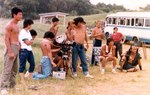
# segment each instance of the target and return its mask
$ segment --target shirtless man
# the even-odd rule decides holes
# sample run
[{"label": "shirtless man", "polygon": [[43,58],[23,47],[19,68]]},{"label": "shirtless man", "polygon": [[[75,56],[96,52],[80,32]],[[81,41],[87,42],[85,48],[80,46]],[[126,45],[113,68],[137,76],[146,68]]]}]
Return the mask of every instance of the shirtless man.
[{"label": "shirtless man", "polygon": [[55,17],[52,19],[53,26],[52,24],[52,27],[50,29],[50,33],[51,31],[54,35],[54,39],[56,37],[58,30],[59,26],[58,28],[59,19]]},{"label": "shirtless man", "polygon": [[52,54],[52,52],[56,52],[60,50],[61,49],[51,49],[53,40],[54,38],[54,34],[52,32],[48,31],[49,32],[45,32],[42,42],[41,41],[40,45],[42,52],[43,56],[41,60],[42,70],[42,74],[33,74],[33,79],[39,79],[46,78],[52,73],[52,69],[51,65],[54,67],[56,67],[56,65],[53,61]]},{"label": "shirtless man", "polygon": [[84,49],[84,40],[86,43],[86,47],[88,47],[88,40],[86,30],[84,26],[85,21],[84,21],[82,17],[78,17],[74,19],[75,27],[73,35],[73,39],[75,43],[76,41],[76,46],[73,47],[72,52],[72,61],[73,73],[74,77],[77,77],[77,73],[76,66],[77,57],[79,56],[82,63],[81,64],[83,72],[84,73],[86,77],[92,78],[94,77],[90,75],[88,71],[88,67],[86,61],[86,57]]},{"label": "shirtless man", "polygon": [[[95,38],[94,41],[93,47],[101,47],[102,43],[102,38],[103,40],[104,34],[102,32],[101,25],[100,21],[97,21],[96,23],[96,27],[93,29],[91,37],[94,38]],[[94,50],[92,52],[91,65],[92,67],[94,64],[94,59],[95,59]],[[96,66],[98,64],[96,63],[95,63]]]},{"label": "shirtless man", "polygon": [[65,33],[67,37],[68,42],[69,41],[72,41],[73,40],[72,36],[73,38],[72,34],[73,36],[73,31],[75,26],[74,21],[70,21],[68,22],[67,31]]},{"label": "shirtless man", "polygon": [[22,10],[16,7],[14,7],[14,9],[13,7],[11,11],[12,17],[12,18],[8,24],[6,25],[5,30],[5,39],[6,51],[4,55],[4,66],[2,72],[0,88],[1,88],[1,94],[6,94],[8,93],[7,89],[9,88],[13,88],[14,87],[16,83],[15,82],[16,75],[18,70],[18,59],[19,51],[20,49],[18,35],[19,37],[19,28],[17,24],[18,24],[18,23],[22,18]]},{"label": "shirtless man", "polygon": [[105,72],[105,66],[108,61],[113,61],[113,66],[112,73],[116,73],[116,69],[115,71],[116,65],[116,61],[115,52],[116,46],[115,48],[114,42],[112,38],[108,38],[107,41],[106,45],[103,45],[102,47],[101,54],[100,58],[102,66],[101,73],[102,74],[106,73]]}]

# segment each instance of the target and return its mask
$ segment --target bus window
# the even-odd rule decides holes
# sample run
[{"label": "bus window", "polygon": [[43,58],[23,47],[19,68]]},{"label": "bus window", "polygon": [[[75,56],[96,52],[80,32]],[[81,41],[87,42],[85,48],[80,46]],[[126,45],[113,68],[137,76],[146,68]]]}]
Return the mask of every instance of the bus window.
[{"label": "bus window", "polygon": [[130,26],[130,19],[128,17],[126,20],[126,25],[129,26]]},{"label": "bus window", "polygon": [[119,18],[118,25],[125,25],[125,18]]},{"label": "bus window", "polygon": [[107,24],[111,24],[111,18],[106,18]]},{"label": "bus window", "polygon": [[145,27],[150,27],[150,19],[145,19]]},{"label": "bus window", "polygon": [[144,24],[144,19],[142,19],[136,18],[135,21],[135,25],[138,26],[143,26]]},{"label": "bus window", "polygon": [[131,21],[131,26],[134,26],[134,18],[132,18]]},{"label": "bus window", "polygon": [[112,18],[112,24],[116,24],[117,20],[117,18]]}]

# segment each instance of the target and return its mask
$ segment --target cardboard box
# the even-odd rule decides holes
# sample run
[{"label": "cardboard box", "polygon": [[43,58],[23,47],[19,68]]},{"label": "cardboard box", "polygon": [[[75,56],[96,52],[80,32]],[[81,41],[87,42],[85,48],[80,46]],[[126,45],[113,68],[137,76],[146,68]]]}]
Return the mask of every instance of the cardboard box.
[{"label": "cardboard box", "polygon": [[53,71],[53,77],[56,78],[60,79],[65,80],[66,74],[66,72],[62,71],[64,72],[60,71],[55,72],[57,71]]}]

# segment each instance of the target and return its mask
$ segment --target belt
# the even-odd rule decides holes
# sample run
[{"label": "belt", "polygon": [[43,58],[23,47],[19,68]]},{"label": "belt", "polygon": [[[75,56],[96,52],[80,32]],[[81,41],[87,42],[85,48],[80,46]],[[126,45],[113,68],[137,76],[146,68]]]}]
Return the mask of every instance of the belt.
[{"label": "belt", "polygon": [[42,56],[42,58],[50,58],[47,56]]}]

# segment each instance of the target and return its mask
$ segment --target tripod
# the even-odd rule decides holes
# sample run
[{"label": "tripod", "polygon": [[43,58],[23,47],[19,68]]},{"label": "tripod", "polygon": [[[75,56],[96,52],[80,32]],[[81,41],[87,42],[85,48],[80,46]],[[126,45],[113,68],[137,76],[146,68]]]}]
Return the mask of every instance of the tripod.
[{"label": "tripod", "polygon": [[71,75],[69,76],[73,78],[73,75],[71,63],[69,58],[68,55],[63,55],[63,59],[64,67],[67,77],[69,73]]}]

